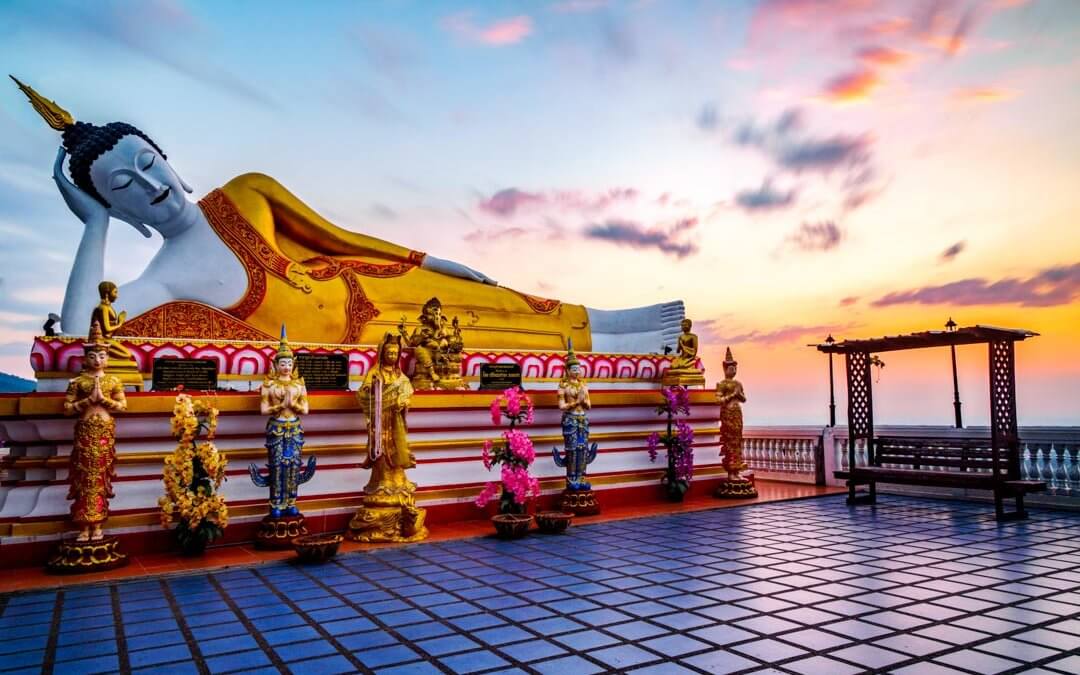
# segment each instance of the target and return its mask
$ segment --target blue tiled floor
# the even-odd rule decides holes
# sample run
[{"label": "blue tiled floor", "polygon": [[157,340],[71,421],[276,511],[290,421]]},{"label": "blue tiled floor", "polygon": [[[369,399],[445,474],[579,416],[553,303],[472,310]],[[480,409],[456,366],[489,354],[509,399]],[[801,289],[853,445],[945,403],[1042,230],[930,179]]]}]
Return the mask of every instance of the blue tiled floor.
[{"label": "blue tiled floor", "polygon": [[840,496],[573,527],[562,537],[535,536],[513,542],[484,539],[417,545],[343,557],[316,568],[280,563],[195,576],[159,578],[0,597],[0,672],[317,673],[366,672],[424,675],[428,673],[532,673],[572,675],[607,672],[664,673],[794,673],[802,675],[981,673],[1080,673],[1080,513],[1035,511],[1028,522],[998,525],[984,505],[885,496],[876,507],[848,508]]}]

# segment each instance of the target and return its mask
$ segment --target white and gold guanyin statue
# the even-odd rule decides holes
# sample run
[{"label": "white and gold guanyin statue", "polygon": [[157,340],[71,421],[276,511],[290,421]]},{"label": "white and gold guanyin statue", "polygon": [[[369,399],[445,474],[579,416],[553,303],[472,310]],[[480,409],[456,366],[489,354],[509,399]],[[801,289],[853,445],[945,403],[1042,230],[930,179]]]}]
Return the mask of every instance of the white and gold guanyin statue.
[{"label": "white and gold guanyin statue", "polygon": [[426,511],[415,506],[415,484],[408,480],[405,470],[416,466],[415,459],[408,445],[406,415],[414,389],[400,368],[401,334],[387,333],[380,344],[377,364],[370,370],[357,394],[360,406],[367,418],[367,449],[361,467],[372,471],[364,492],[363,503],[349,523],[348,537],[359,542],[412,542],[427,538],[428,531],[424,524]]},{"label": "white and gold guanyin statue", "polygon": [[[401,315],[416,316],[435,289],[447,314],[471,318],[462,326],[466,343],[481,348],[562,350],[570,339],[584,351],[653,353],[676,337],[684,306],[679,301],[626,310],[596,310],[505,289],[471,268],[332,224],[271,177],[253,172],[236,177],[193,204],[185,195],[193,191],[168,162],[162,149],[143,132],[127,123],[113,122],[100,126],[75,120],[67,111],[16,80],[42,118],[64,136],[54,164],[54,179],[66,204],[85,226],[68,282],[62,313],[64,326],[78,323],[64,320],[88,315],[96,303],[92,290],[102,281],[108,224],[112,217],[128,223],[148,238],[156,230],[165,242],[144,271],[120,289],[131,317],[126,334],[157,338],[166,316],[179,316],[178,326],[194,330],[190,317],[211,308],[226,313],[240,334],[272,338],[282,316],[303,316],[306,320],[293,326],[293,339],[302,342],[374,345]],[[66,156],[70,180],[63,170]]]}]

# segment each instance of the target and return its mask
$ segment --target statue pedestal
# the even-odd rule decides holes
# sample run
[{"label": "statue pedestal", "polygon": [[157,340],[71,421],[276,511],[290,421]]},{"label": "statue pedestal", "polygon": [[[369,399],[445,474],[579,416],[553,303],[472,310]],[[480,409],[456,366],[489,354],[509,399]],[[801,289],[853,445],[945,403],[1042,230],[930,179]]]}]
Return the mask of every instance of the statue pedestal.
[{"label": "statue pedestal", "polygon": [[592,490],[571,490],[567,489],[563,491],[559,504],[559,509],[564,512],[573,514],[579,516],[596,515],[600,513],[600,506]]},{"label": "statue pedestal", "polygon": [[699,370],[668,369],[662,376],[662,386],[682,386],[689,387],[700,386],[704,387],[706,382],[703,372]]},{"label": "statue pedestal", "polygon": [[258,548],[273,549],[287,549],[292,548],[294,539],[308,534],[303,514],[285,515],[276,518],[269,515],[263,518],[256,534],[256,544]]},{"label": "statue pedestal", "polygon": [[57,574],[74,574],[104,571],[124,566],[128,563],[127,555],[119,551],[119,540],[114,536],[107,536],[99,540],[80,542],[73,539],[61,541],[56,551],[46,564],[46,571]]},{"label": "statue pedestal", "polygon": [[755,486],[753,474],[746,476],[740,476],[734,479],[727,477],[722,478],[714,493],[715,498],[738,499],[756,498],[758,494]]},{"label": "statue pedestal", "polygon": [[411,494],[406,497],[398,496],[373,495],[365,497],[364,504],[350,521],[346,534],[351,540],[363,543],[406,543],[420,541],[427,538],[429,532],[424,525],[426,510],[415,507],[415,502]]}]

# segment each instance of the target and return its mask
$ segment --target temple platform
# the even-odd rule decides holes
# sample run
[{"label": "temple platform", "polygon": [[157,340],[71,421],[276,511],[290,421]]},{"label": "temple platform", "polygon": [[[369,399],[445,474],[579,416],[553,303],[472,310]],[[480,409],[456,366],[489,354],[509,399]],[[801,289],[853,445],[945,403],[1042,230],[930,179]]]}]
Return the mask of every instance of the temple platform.
[{"label": "temple platform", "polygon": [[[62,394],[0,395],[0,438],[4,438],[8,453],[0,462],[4,477],[0,483],[0,567],[42,564],[64,531],[69,506],[67,476],[73,421],[62,416]],[[419,485],[418,506],[428,509],[428,526],[435,532],[439,524],[471,519],[484,514],[472,502],[484,484],[498,476],[483,469],[480,450],[485,440],[498,438],[502,430],[492,425],[488,407],[496,392],[416,393],[409,415],[410,443],[419,465],[408,474]],[[171,533],[160,526],[157,501],[163,492],[161,477],[163,461],[176,445],[168,430],[174,397],[172,393],[129,393],[129,412],[117,417],[117,474],[107,530],[120,538],[125,552],[136,555],[171,550]],[[305,453],[318,457],[318,469],[313,479],[301,488],[299,505],[311,533],[342,530],[359,505],[369,472],[360,468],[362,449],[367,446],[365,424],[352,393],[311,393],[311,414],[304,417]],[[661,430],[664,421],[654,413],[661,395],[655,390],[601,390],[593,393],[592,438],[599,446],[599,455],[588,472],[601,503],[660,499],[659,478],[664,465],[649,463],[645,440],[651,432]],[[259,414],[257,393],[220,392],[211,397],[221,412],[215,444],[229,457],[228,481],[221,487],[231,513],[224,544],[252,542],[258,522],[266,512],[266,491],[253,485],[247,475],[249,463],[265,464],[264,434],[265,418]],[[540,478],[544,497],[552,499],[564,488],[563,472],[551,459],[551,448],[563,445],[555,391],[530,391],[536,405],[535,424],[526,428],[538,452],[532,473]],[[718,407],[711,391],[696,391],[691,393],[692,413],[688,420],[695,430],[695,482],[720,477]]]}]

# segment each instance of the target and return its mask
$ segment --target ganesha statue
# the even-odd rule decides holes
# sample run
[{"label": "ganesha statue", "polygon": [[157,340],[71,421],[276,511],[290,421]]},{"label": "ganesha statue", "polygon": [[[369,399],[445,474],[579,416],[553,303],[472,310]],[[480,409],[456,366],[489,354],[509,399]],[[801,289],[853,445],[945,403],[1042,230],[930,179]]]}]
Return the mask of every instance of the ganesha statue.
[{"label": "ganesha statue", "polygon": [[467,266],[337,226],[269,176],[252,172],[232,179],[194,203],[187,198],[193,189],[168,160],[163,149],[141,130],[123,121],[99,125],[77,120],[62,107],[15,80],[36,110],[63,138],[53,166],[53,178],[67,206],[85,227],[68,280],[62,311],[63,326],[80,324],[98,302],[93,291],[103,279],[108,224],[113,219],[126,222],[148,238],[155,231],[164,238],[159,252],[142,271],[132,270],[134,279],[119,288],[129,315],[129,331],[156,325],[152,317],[211,309],[225,314],[249,333],[272,337],[282,317],[300,315],[305,320],[294,324],[292,338],[302,342],[345,344],[378,344],[385,332],[395,330],[397,317],[419,315],[433,289],[438,289],[445,313],[470,318],[460,328],[467,343],[482,348],[561,350],[572,339],[582,350],[615,353],[654,353],[678,337],[683,308],[681,300],[626,310],[598,310],[510,290]]},{"label": "ganesha statue", "polygon": [[410,334],[406,329],[404,316],[398,327],[402,342],[412,348],[415,361],[414,373],[411,380],[414,390],[454,390],[467,389],[462,376],[462,360],[463,342],[458,317],[454,318],[451,325],[447,326],[447,318],[442,313],[442,305],[438,298],[434,297],[426,302],[418,319],[419,324]]}]

